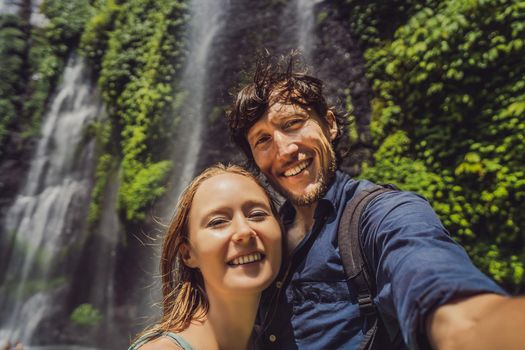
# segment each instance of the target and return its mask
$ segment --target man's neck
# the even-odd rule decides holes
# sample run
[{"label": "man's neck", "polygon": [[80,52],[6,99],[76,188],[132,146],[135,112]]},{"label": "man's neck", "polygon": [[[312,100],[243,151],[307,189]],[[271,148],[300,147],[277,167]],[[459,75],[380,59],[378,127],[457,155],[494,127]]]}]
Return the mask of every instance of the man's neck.
[{"label": "man's neck", "polygon": [[294,220],[287,232],[288,253],[291,253],[299,244],[304,238],[308,232],[312,229],[314,222],[314,216],[317,205],[317,202],[307,206],[294,206],[296,212]]}]

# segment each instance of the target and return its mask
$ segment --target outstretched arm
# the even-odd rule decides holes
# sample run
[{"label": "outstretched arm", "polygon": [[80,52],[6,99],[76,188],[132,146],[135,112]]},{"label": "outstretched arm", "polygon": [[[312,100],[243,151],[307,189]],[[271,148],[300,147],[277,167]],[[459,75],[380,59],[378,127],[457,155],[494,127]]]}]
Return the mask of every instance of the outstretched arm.
[{"label": "outstretched arm", "polygon": [[497,349],[516,350],[525,348],[525,297],[517,297],[513,298],[505,297],[494,294],[482,294],[480,295],[455,300],[440,307],[430,315],[426,322],[426,329],[429,340],[433,348],[441,350],[448,350],[459,349],[463,350],[474,349],[478,350],[491,349]]}]

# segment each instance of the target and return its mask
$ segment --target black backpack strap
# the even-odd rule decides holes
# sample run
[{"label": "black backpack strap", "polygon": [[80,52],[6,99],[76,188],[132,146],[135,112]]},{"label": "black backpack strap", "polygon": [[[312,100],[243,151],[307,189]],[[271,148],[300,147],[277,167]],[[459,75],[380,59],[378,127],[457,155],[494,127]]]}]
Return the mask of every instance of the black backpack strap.
[{"label": "black backpack strap", "polygon": [[364,210],[370,202],[380,194],[393,190],[394,186],[376,186],[363,190],[359,193],[346,205],[339,223],[338,234],[338,241],[339,249],[349,289],[356,291],[361,315],[367,319],[367,322],[370,326],[361,343],[359,349],[371,349],[373,345],[376,341],[380,320],[373,302],[373,293],[375,293],[375,278],[371,274],[362,250],[360,235],[360,219]]}]

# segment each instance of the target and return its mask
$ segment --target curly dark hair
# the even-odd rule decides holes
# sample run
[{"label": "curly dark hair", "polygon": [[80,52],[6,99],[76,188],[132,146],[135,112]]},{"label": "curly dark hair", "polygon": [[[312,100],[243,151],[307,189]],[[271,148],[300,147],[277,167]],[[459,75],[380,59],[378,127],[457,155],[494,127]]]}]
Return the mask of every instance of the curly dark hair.
[{"label": "curly dark hair", "polygon": [[[253,81],[244,87],[238,92],[231,108],[226,115],[228,125],[233,142],[242,149],[248,160],[248,166],[256,168],[251,149],[246,137],[249,130],[265,113],[273,102],[283,102],[312,108],[320,118],[322,122],[327,122],[326,116],[329,109],[335,115],[338,128],[337,137],[331,142],[335,150],[338,143],[348,122],[345,116],[340,113],[333,107],[329,107],[323,94],[323,81],[308,75],[304,72],[294,72],[294,65],[300,63],[297,53],[293,52],[277,60],[268,54],[260,56],[257,61]],[[337,162],[339,162],[342,155],[337,153]]]}]

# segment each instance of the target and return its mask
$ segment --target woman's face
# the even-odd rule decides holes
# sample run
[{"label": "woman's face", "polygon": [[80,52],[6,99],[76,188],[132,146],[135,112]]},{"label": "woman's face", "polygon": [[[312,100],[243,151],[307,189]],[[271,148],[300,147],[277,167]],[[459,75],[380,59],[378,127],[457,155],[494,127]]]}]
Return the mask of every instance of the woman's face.
[{"label": "woman's face", "polygon": [[246,176],[230,173],[222,173],[204,181],[196,191],[189,215],[189,245],[183,255],[186,265],[195,268],[199,268],[202,273],[207,293],[213,291],[225,293],[240,292],[260,292],[270,284],[278,273],[281,261],[281,230],[278,222],[272,213],[269,201],[263,189],[254,181]]}]

